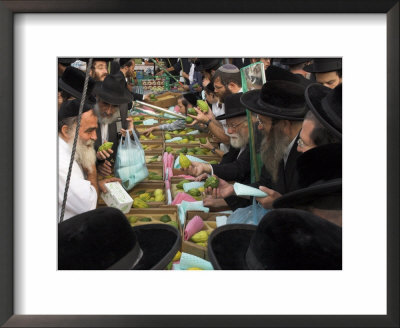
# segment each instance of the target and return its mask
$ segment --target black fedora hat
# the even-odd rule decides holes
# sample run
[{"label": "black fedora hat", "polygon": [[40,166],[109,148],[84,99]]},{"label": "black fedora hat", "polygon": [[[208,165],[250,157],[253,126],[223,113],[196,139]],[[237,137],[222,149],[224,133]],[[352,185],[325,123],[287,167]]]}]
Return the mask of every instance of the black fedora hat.
[{"label": "black fedora hat", "polygon": [[214,230],[209,237],[208,246],[209,259],[216,270],[342,270],[342,228],[309,212],[292,209],[281,209],[268,212],[260,222],[258,226],[241,224],[233,224],[225,225]]},{"label": "black fedora hat", "polygon": [[65,57],[61,58],[58,58],[58,63],[64,65],[64,66],[68,66],[73,63],[78,59],[76,58],[70,58]]},{"label": "black fedora hat", "polygon": [[285,194],[273,202],[273,208],[291,208],[312,203],[316,201],[320,203],[325,203],[324,207],[327,209],[336,209],[339,203],[341,208],[342,188],[342,145],[338,143],[334,144],[328,144],[316,147],[311,149],[299,156],[296,163],[299,178],[298,182],[300,188],[290,193]]},{"label": "black fedora hat", "polygon": [[317,59],[313,59],[313,63],[304,67],[303,69],[308,72],[315,73],[324,73],[338,70],[342,69],[342,59],[340,58],[315,58]]},{"label": "black fedora hat", "polygon": [[342,83],[333,89],[328,88],[317,83],[307,86],[305,93],[305,97],[307,105],[324,127],[331,131],[334,135],[341,139],[342,137]]},{"label": "black fedora hat", "polygon": [[272,66],[271,64],[265,71],[266,80],[268,81],[279,80],[289,81],[303,85],[305,87],[312,83],[311,81],[305,78],[301,75],[292,73],[290,71],[277,66]]},{"label": "black fedora hat", "polygon": [[[110,74],[106,76],[103,82],[97,84],[94,93],[104,101],[110,104],[117,105],[125,104],[133,101],[133,94],[128,90],[126,81],[124,76],[122,72],[118,69],[118,71],[113,74]],[[120,65],[115,62],[115,65]]]},{"label": "black fedora hat", "polygon": [[[79,113],[79,109],[81,100],[79,99],[72,99],[74,100],[69,100],[62,103],[58,112],[58,121],[60,121],[65,118],[78,116]],[[94,107],[93,104],[92,104],[85,102],[83,108],[82,113],[88,111]]]},{"label": "black fedora hat", "polygon": [[[58,87],[62,90],[70,94],[76,98],[81,98],[84,87],[85,77],[85,73],[77,68],[70,66],[68,66],[65,70],[63,74],[60,78],[58,82]],[[86,102],[95,104],[96,100],[92,94],[95,86],[95,81],[90,77],[89,77],[87,89]]]},{"label": "black fedora hat", "polygon": [[219,120],[223,120],[240,116],[246,116],[246,109],[242,104],[240,100],[242,93],[237,93],[235,94],[231,94],[227,96],[226,97],[224,102],[225,106],[225,114],[217,116],[216,119]]},{"label": "black fedora hat", "polygon": [[179,248],[181,239],[178,230],[173,226],[161,224],[154,224],[144,225],[132,228],[125,216],[120,210],[108,206],[83,213],[64,221],[58,225],[58,270],[127,270],[131,269],[146,270],[164,269],[173,258]]},{"label": "black fedora hat", "polygon": [[264,84],[260,90],[252,90],[247,92],[242,95],[241,100],[242,104],[252,112],[273,118],[302,121],[307,111],[304,98],[304,93],[305,87],[301,84],[288,81],[274,80]]},{"label": "black fedora hat", "polygon": [[311,58],[284,58],[280,60],[280,62],[281,64],[290,66],[308,62],[311,61]]},{"label": "black fedora hat", "polygon": [[195,67],[195,71],[201,71],[209,69],[216,67],[220,64],[220,59],[216,58],[199,58],[196,60]]},{"label": "black fedora hat", "polygon": [[120,67],[122,67],[130,61],[134,59],[131,58],[120,58],[119,61]]}]

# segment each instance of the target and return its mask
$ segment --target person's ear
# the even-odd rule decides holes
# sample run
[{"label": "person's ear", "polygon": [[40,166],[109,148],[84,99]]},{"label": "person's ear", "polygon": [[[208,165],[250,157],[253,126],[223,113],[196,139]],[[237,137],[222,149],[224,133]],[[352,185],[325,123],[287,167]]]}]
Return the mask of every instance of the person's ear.
[{"label": "person's ear", "polygon": [[61,132],[62,136],[66,139],[68,139],[69,135],[68,131],[68,127],[67,125],[63,125],[61,129]]}]

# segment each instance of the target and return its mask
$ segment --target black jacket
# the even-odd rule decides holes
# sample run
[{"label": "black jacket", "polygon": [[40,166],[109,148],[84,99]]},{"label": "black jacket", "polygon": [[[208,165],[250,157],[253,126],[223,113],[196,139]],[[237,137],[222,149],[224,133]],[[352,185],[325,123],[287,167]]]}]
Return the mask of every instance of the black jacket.
[{"label": "black jacket", "polygon": [[211,164],[215,175],[224,180],[229,181],[236,181],[242,183],[249,183],[250,181],[251,168],[250,163],[250,149],[248,143],[246,147],[238,158],[239,151],[241,150],[230,147],[229,151],[224,155],[220,163],[221,164]]}]

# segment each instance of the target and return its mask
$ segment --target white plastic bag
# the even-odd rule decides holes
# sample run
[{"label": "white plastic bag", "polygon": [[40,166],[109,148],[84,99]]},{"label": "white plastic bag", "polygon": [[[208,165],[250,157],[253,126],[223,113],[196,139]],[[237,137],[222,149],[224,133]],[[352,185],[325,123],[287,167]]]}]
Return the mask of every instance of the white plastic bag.
[{"label": "white plastic bag", "polygon": [[258,202],[254,202],[253,204],[247,207],[243,208],[239,208],[232,213],[228,218],[226,224],[249,224],[258,225],[258,224],[264,216],[269,210],[264,209]]},{"label": "white plastic bag", "polygon": [[[117,153],[115,165],[115,176],[122,180],[122,185],[124,189],[128,191],[132,189],[136,184],[144,180],[148,176],[148,172],[145,161],[145,154],[141,144],[133,128],[133,130],[127,130],[127,134],[125,138],[124,137],[125,141],[121,138]],[[130,131],[132,132],[135,142],[133,143],[129,135]]]}]

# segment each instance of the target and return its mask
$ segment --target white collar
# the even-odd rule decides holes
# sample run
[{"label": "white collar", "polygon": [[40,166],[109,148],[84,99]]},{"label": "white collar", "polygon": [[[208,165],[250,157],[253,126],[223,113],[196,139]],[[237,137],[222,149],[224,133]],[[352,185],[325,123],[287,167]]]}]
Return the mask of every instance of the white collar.
[{"label": "white collar", "polygon": [[284,155],[283,160],[284,158],[284,164],[285,166],[290,152],[294,144],[297,137],[297,135],[291,142],[286,149]]}]

